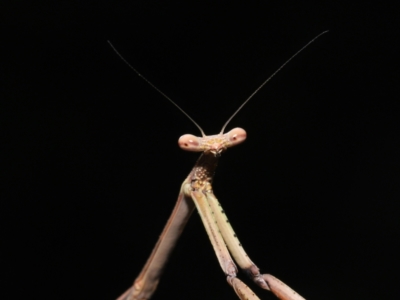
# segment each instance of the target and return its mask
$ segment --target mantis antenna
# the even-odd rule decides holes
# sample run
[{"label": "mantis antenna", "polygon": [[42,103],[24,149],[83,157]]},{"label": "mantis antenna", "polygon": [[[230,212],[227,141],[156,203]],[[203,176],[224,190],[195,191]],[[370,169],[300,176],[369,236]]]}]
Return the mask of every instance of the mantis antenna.
[{"label": "mantis antenna", "polygon": [[[324,34],[328,32],[328,29],[315,37],[294,54],[286,61],[269,77],[249,96],[231,116],[222,127],[220,134],[222,134],[227,126],[230,122],[244,106],[248,103],[250,99],[252,99],[257,92],[268,82],[280,71],[294,58],[299,54],[318,38]],[[202,138],[206,136],[202,128],[197,124],[191,116],[187,113],[176,103],[139,72],[120,54],[110,41],[107,41],[116,54],[140,77],[145,81],[153,88],[168,100],[184,114],[190,120],[196,125],[202,134]]]},{"label": "mantis antenna", "polygon": [[326,30],[315,37],[305,45],[293,55],[285,62],[268,78],[249,96],[231,116],[226,122],[223,126],[221,131],[220,134],[224,134],[223,133],[226,127],[230,122],[236,115],[249,101],[264,85],[268,82],[282,69],[294,58],[312,43],[318,38],[322,35],[328,32],[328,30]]},{"label": "mantis antenna", "polygon": [[117,50],[112,44],[110,41],[107,41],[116,54],[133,70],[136,74],[144,80],[152,87],[168,100],[175,106],[198,127],[202,135],[202,138],[206,136],[202,128],[196,123],[192,117],[188,114],[176,103],[169,97],[159,89],[151,82],[145,77],[141,74],[124,58]]}]

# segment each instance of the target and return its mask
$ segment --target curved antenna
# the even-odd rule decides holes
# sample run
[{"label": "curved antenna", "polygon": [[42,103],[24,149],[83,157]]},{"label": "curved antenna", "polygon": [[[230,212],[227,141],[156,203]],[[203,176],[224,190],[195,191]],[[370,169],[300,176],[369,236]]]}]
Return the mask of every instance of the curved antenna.
[{"label": "curved antenna", "polygon": [[159,89],[152,83],[135,69],[117,50],[112,44],[110,41],[107,41],[116,54],[120,57],[122,61],[123,61],[140,77],[145,81],[153,88],[168,100],[184,114],[189,120],[193,122],[200,131],[203,137],[205,137],[206,136],[204,132],[200,126],[195,122],[193,118],[188,115],[183,109],[170,98]]},{"label": "curved antenna", "polygon": [[268,78],[254,91],[232,115],[226,122],[223,126],[221,131],[220,134],[224,134],[223,133],[226,127],[230,122],[236,115],[249,101],[264,85],[268,82],[284,67],[295,57],[312,43],[318,38],[322,35],[328,32],[328,30],[325,31],[319,34],[310,41],[293,55],[285,62]]}]

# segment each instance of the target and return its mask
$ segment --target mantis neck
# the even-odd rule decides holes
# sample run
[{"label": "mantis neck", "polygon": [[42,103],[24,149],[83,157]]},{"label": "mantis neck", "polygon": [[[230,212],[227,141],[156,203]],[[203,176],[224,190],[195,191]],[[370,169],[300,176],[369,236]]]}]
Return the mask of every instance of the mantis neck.
[{"label": "mantis neck", "polygon": [[207,186],[206,191],[212,191],[211,185],[212,181],[218,161],[218,157],[214,156],[211,152],[204,152],[199,158],[194,167],[191,173],[189,174],[190,180],[192,184],[192,188],[197,189],[201,188],[201,186]]}]

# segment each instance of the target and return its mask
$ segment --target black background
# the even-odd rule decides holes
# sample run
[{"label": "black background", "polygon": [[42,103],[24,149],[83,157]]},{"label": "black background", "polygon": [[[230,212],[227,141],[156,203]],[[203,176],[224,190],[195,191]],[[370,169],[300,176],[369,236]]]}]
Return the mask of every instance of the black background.
[{"label": "black background", "polygon": [[[297,57],[257,94],[227,128],[241,126],[249,132],[246,143],[223,154],[215,179],[214,189],[247,252],[262,270],[283,280],[308,299],[395,299],[398,293],[399,187],[399,157],[397,71],[394,64],[398,57],[395,9],[380,2],[337,2],[330,4],[293,1],[256,1],[238,5],[227,1],[177,2],[131,1],[124,3],[112,1],[58,1],[46,3],[33,1],[2,8],[1,105],[1,169],[2,270],[7,279],[2,281],[2,298],[79,299],[114,299],[129,287],[145,262],[173,207],[180,186],[199,155],[182,152],[175,142],[184,133],[198,134],[198,130],[186,117],[130,70],[115,54],[107,43],[109,39],[129,62],[196,120],[208,134],[217,134],[225,121],[252,92],[287,59],[316,35],[325,30],[330,30]],[[182,236],[153,299],[236,299],[226,282],[198,216],[194,214]],[[250,284],[263,300],[274,298]]]}]

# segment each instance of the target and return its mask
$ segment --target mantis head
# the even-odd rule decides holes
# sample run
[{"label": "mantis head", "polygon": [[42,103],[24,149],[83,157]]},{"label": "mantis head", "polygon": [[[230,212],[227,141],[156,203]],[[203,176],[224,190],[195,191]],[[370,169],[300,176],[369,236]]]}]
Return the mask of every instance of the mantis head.
[{"label": "mantis head", "polygon": [[199,137],[190,134],[186,134],[180,137],[178,141],[180,148],[186,151],[197,152],[208,152],[212,153],[216,157],[221,155],[227,148],[235,146],[245,141],[247,134],[245,130],[241,128],[235,128],[224,134],[220,133],[221,134]]}]

